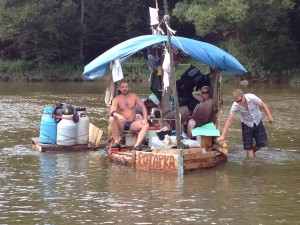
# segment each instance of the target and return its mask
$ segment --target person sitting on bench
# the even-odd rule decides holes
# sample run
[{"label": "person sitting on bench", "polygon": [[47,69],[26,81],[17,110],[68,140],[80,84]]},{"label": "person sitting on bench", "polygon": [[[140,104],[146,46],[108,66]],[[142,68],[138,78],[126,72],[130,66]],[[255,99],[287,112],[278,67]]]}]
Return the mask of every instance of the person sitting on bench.
[{"label": "person sitting on bench", "polygon": [[[120,143],[119,132],[126,130],[138,133],[137,140],[133,148],[133,150],[141,151],[140,145],[144,139],[148,131],[149,125],[147,121],[147,110],[144,103],[141,100],[135,93],[130,93],[130,89],[129,85],[127,81],[121,81],[119,88],[120,94],[113,99],[111,108],[110,113],[110,120],[109,118],[110,123],[111,131],[114,141],[113,148],[119,148],[121,147]],[[142,113],[143,119],[136,122],[136,104],[142,109]]]},{"label": "person sitting on bench", "polygon": [[193,92],[193,96],[201,102],[195,107],[195,108],[190,119],[188,120],[187,125],[187,135],[191,140],[192,136],[192,132],[191,132],[194,128],[202,126],[210,122],[214,122],[213,101],[213,100],[210,95],[210,87],[206,86],[203,86],[200,91]]}]

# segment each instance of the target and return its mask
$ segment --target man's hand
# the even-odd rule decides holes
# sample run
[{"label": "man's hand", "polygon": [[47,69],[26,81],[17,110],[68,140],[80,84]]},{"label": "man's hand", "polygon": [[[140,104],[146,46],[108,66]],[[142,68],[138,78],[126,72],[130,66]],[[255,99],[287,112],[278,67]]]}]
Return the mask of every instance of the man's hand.
[{"label": "man's hand", "polygon": [[118,113],[117,118],[121,121],[125,121],[125,120],[124,116],[123,116],[119,114]]},{"label": "man's hand", "polygon": [[142,125],[143,125],[147,124],[147,120],[143,119],[144,120],[141,120]]},{"label": "man's hand", "polygon": [[271,115],[268,119],[270,124],[272,124],[274,121]]},{"label": "man's hand", "polygon": [[217,138],[217,143],[219,141],[223,141],[225,138],[222,134],[221,136]]}]

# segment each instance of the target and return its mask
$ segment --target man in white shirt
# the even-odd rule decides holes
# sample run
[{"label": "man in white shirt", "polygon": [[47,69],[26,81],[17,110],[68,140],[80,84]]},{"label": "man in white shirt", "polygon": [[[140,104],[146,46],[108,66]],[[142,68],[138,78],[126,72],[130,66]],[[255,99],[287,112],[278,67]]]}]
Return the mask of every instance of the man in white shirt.
[{"label": "man in white shirt", "polygon": [[[263,108],[268,118],[270,124],[272,124],[274,120],[268,107],[260,98],[253,94],[244,94],[242,90],[236,88],[233,92],[234,103],[231,108],[229,116],[225,124],[223,132],[221,136],[217,138],[217,141],[226,139],[225,138],[228,130],[235,116],[239,113],[241,114],[242,132],[244,149],[247,150],[247,156],[250,158],[254,156],[256,151],[263,147],[267,146],[268,140],[266,132],[262,120],[262,116],[259,107]],[[255,139],[256,145],[253,144],[253,139]]]}]

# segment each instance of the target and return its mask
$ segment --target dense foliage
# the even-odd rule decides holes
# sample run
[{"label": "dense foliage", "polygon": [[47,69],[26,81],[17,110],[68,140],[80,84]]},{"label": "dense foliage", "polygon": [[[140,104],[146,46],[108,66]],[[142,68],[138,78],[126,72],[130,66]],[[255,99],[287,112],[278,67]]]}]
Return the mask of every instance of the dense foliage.
[{"label": "dense foliage", "polygon": [[[24,71],[48,69],[53,69],[57,65],[72,68],[80,68],[106,50],[118,43],[132,37],[145,34],[151,34],[149,22],[149,15],[148,6],[155,7],[155,0],[114,0],[106,1],[84,0],[0,0],[0,73],[11,71],[8,65],[17,65],[19,69]],[[252,74],[258,75],[265,71],[285,71],[299,68],[300,56],[300,0],[268,0],[264,1],[256,0],[222,0],[218,1],[212,0],[176,0],[168,2],[171,13],[171,27],[177,31],[177,35],[184,36],[206,41],[217,45],[224,49],[238,58]],[[164,14],[163,0],[158,0],[160,17]],[[9,61],[18,63],[4,64]]]}]

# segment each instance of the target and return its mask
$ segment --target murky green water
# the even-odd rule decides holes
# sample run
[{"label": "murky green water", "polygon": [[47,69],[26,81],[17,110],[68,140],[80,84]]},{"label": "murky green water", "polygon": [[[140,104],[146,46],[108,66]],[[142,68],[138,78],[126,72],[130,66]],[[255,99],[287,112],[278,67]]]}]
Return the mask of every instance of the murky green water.
[{"label": "murky green water", "polygon": [[[39,136],[39,125],[43,108],[58,102],[67,102],[79,107],[86,107],[90,121],[102,129],[106,130],[107,124],[106,106],[100,98],[106,84],[98,82],[91,83],[65,83],[61,84],[51,83],[0,83],[0,224],[147,224],[228,224],[232,225],[249,224],[300,224],[300,178],[299,174],[300,168],[300,115],[300,86],[256,85],[243,88],[245,92],[255,93],[267,103],[276,121],[270,126],[264,118],[270,141],[269,147],[257,153],[257,157],[253,159],[246,159],[246,153],[242,150],[240,122],[235,120],[228,135],[230,151],[228,162],[218,167],[179,178],[175,175],[148,171],[136,171],[126,167],[108,164],[105,148],[95,152],[41,153],[31,150],[31,138]],[[224,104],[222,120],[223,126],[232,103],[231,93],[233,89],[241,87],[238,85],[224,85],[223,90]],[[144,86],[134,86],[134,91],[147,95],[148,89]],[[103,147],[106,142],[104,134],[102,141]]]}]

